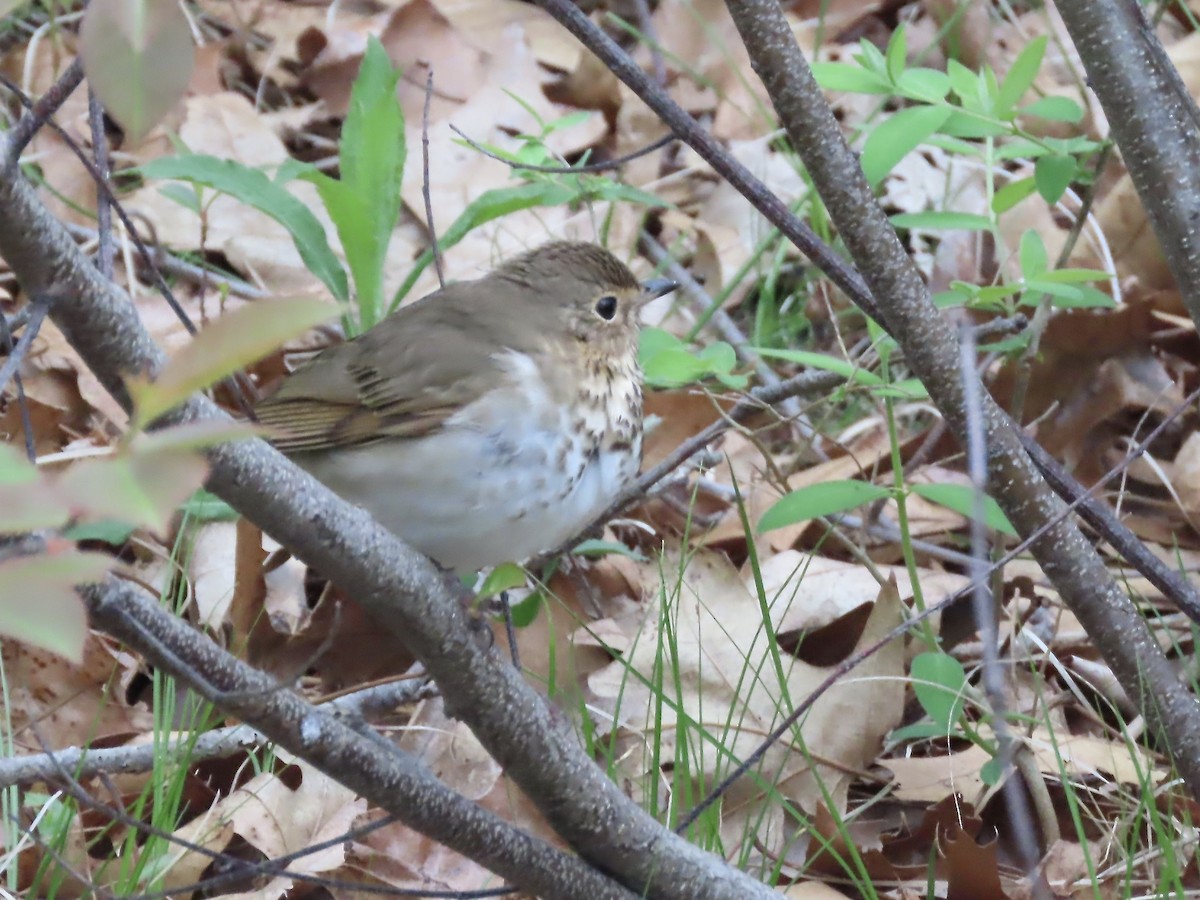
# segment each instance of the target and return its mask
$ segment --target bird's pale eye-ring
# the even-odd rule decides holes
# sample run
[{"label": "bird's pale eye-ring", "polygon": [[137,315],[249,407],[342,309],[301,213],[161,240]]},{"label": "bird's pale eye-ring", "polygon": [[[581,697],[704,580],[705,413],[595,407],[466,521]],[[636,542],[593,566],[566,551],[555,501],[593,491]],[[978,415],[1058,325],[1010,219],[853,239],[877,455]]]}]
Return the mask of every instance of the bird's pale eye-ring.
[{"label": "bird's pale eye-ring", "polygon": [[607,321],[611,321],[616,314],[618,307],[618,298],[612,295],[603,295],[596,301],[595,308],[596,313],[602,318]]}]

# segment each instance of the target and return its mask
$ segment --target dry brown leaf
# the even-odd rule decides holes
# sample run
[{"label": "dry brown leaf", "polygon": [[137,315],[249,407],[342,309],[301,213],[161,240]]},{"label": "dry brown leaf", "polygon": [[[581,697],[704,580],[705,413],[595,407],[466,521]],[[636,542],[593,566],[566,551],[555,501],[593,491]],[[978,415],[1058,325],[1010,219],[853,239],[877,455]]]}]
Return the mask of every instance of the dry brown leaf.
[{"label": "dry brown leaf", "polygon": [[[661,572],[654,563],[642,566],[645,589],[650,594],[643,623],[612,623],[625,631],[627,643],[621,658],[587,679],[595,707],[607,714],[596,722],[600,734],[612,729],[608,714],[621,728],[616,751],[636,784],[648,775],[647,786],[657,784],[661,774],[648,772],[649,732],[659,715],[661,728],[652,741],[667,764],[674,758],[677,742],[684,739],[675,707],[716,735],[722,748],[736,758],[745,758],[780,719],[784,690],[793,703],[803,698],[825,678],[827,669],[783,657],[787,688],[777,683],[758,616],[758,602],[724,557],[705,550],[689,556],[683,572],[677,555],[665,556]],[[858,771],[875,757],[883,734],[898,722],[903,688],[901,681],[902,645],[890,645],[818,699],[802,721],[806,745],[815,758],[829,760],[836,768],[819,766],[815,776],[802,755],[787,745],[775,745],[764,758],[760,769],[790,797],[810,811],[822,797],[816,781],[819,776],[834,798],[843,803],[851,771]],[[757,790],[748,782],[729,796],[724,817],[735,829],[749,826],[745,816],[765,815],[764,823],[774,821],[775,810],[759,808]],[[688,725],[689,774],[708,783],[729,765],[723,754],[696,739]],[[861,646],[878,638],[898,621],[899,603],[894,592],[875,593],[880,598],[857,640]],[[671,655],[670,703],[659,706],[642,678],[653,679],[660,651]],[[671,635],[662,636],[658,594],[660,578],[665,578],[670,605]],[[772,628],[784,628],[789,601],[771,597]],[[773,827],[770,844],[783,838],[781,819]]]},{"label": "dry brown leaf", "polygon": [[8,707],[15,749],[21,753],[41,753],[43,748],[31,730],[35,726],[37,734],[50,747],[68,747],[87,741],[107,741],[109,746],[120,744],[119,737],[133,735],[150,729],[154,725],[149,710],[142,706],[127,706],[124,702],[125,690],[137,672],[137,661],[125,651],[117,649],[107,640],[91,634],[84,643],[84,664],[76,666],[53,653],[6,640],[0,640],[11,692]]}]

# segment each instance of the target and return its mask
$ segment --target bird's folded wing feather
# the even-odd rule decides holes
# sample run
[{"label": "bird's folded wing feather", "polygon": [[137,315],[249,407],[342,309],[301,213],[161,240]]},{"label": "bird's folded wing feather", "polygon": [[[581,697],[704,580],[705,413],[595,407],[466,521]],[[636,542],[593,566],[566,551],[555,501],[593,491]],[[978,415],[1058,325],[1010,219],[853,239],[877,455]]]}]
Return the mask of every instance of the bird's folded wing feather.
[{"label": "bird's folded wing feather", "polygon": [[496,385],[501,373],[495,358],[497,343],[477,305],[451,286],[350,342],[327,349],[284,381],[278,392],[256,405],[257,419],[271,429],[274,443],[284,452],[319,451],[368,443],[388,438],[417,437],[435,430],[457,411]]}]

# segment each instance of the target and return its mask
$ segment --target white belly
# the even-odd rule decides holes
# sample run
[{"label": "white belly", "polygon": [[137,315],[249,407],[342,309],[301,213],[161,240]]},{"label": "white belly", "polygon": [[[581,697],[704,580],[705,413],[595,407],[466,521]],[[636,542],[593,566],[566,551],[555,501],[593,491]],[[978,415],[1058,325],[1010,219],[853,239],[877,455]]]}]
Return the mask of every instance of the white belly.
[{"label": "white belly", "polygon": [[575,420],[523,377],[517,385],[488,394],[488,404],[475,403],[449,419],[441,429],[426,436],[339,449],[335,458],[297,454],[294,460],[338,493],[372,513],[383,525],[443,566],[464,573],[507,561],[522,561],[580,534],[636,476],[640,463],[640,430],[629,447],[603,440],[599,448],[591,447]]}]

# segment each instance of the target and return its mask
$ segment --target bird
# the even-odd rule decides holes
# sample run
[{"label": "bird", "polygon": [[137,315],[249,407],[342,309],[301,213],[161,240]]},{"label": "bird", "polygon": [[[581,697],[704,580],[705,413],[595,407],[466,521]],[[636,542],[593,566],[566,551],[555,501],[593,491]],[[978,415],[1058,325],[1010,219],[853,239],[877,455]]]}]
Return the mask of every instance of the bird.
[{"label": "bird", "polygon": [[639,282],[628,267],[608,250],[586,242],[553,241],[508,261],[477,280],[454,282],[400,309],[355,338],[326,349],[283,379],[276,391],[255,406],[256,419],[267,427],[277,448],[335,492],[370,512],[380,523],[444,568],[464,575],[505,562],[521,562],[577,536],[636,478],[641,462],[643,422],[642,378],[637,356],[641,306],[678,286],[666,278]]}]

